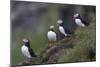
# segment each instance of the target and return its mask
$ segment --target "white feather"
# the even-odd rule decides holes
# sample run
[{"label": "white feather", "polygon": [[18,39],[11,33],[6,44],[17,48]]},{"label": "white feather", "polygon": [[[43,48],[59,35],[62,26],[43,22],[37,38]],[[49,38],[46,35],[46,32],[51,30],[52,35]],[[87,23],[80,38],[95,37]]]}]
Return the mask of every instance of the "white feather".
[{"label": "white feather", "polygon": [[64,22],[62,20],[58,20],[57,23],[60,24]]},{"label": "white feather", "polygon": [[85,26],[82,22],[81,20],[76,18],[75,21],[76,24],[81,27],[85,27]]},{"label": "white feather", "polygon": [[73,15],[75,16],[73,17],[78,17],[80,15],[77,13]]},{"label": "white feather", "polygon": [[67,36],[67,34],[65,32],[64,28],[61,26],[59,26],[59,30],[63,35]]},{"label": "white feather", "polygon": [[31,56],[29,52],[27,47],[24,45],[23,45],[21,49],[23,55],[28,58],[31,58]]},{"label": "white feather", "polygon": [[49,31],[47,35],[47,36],[50,42],[51,41],[56,41],[56,33],[52,31]]}]

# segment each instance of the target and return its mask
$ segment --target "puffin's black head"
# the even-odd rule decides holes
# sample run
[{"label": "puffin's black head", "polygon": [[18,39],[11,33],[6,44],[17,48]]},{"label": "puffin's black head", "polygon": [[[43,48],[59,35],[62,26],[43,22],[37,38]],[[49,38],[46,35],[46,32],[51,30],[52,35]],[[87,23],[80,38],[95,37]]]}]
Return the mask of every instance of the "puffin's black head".
[{"label": "puffin's black head", "polygon": [[59,26],[63,26],[63,21],[62,20],[58,20],[57,23]]},{"label": "puffin's black head", "polygon": [[53,25],[49,27],[49,31],[54,31],[53,28],[54,30],[54,26]]},{"label": "puffin's black head", "polygon": [[23,41],[24,45],[30,47],[30,44],[28,39],[26,38],[24,38]]},{"label": "puffin's black head", "polygon": [[80,18],[80,14],[78,13],[76,13],[76,15],[75,13],[73,17],[76,18]]}]

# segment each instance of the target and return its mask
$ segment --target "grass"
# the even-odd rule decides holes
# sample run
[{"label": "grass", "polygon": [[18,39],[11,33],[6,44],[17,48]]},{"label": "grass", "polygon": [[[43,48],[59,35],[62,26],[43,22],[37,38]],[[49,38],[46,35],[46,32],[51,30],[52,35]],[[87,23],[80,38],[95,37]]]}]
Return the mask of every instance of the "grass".
[{"label": "grass", "polygon": [[81,28],[79,28],[77,29],[74,36],[75,36],[74,39],[75,40],[74,43],[75,47],[71,49],[66,49],[60,52],[64,53],[60,55],[58,61],[58,63],[67,62],[72,62],[87,61],[95,61],[96,59],[96,58],[94,55],[91,59],[89,56],[90,56],[90,52],[93,52],[91,51],[95,52],[96,50],[95,51],[96,47],[96,32],[95,34],[96,30],[95,27],[96,23],[95,25],[95,19],[89,24],[91,25],[84,28],[79,29]]},{"label": "grass", "polygon": [[[92,56],[91,52],[94,52],[95,54],[96,48],[96,35],[95,31],[96,33],[95,24],[96,26],[95,22],[95,18],[90,24],[90,25],[84,28],[77,28],[77,30],[75,32],[73,41],[74,47],[75,48],[69,48],[63,49],[53,55],[50,58],[47,63],[61,63],[70,62],[74,62],[89,61],[94,61],[96,60],[96,56],[94,56],[96,55]],[[31,46],[34,50],[37,55],[40,55],[41,53],[47,45],[47,39],[46,35],[45,37],[46,33],[41,33],[37,34],[34,34],[34,36],[31,36]],[[11,52],[12,50],[12,59],[13,57],[12,62],[13,60],[12,64],[15,65],[24,60],[25,59],[22,54],[21,52],[21,48],[22,44],[21,46],[22,43],[19,43],[19,47],[18,45],[17,47],[12,49]],[[20,38],[18,37],[18,41],[20,41],[22,38],[23,37],[22,34],[18,33],[17,32],[16,36],[19,36],[20,35],[21,37]],[[32,64],[42,64],[40,63],[41,59],[39,59],[34,63]],[[26,33],[25,33],[28,37],[30,35]]]},{"label": "grass", "polygon": [[[49,26],[53,24],[55,25],[56,24],[56,20],[54,19],[57,19],[57,9],[56,11],[57,7],[56,5],[55,7],[51,8],[53,7],[49,7],[48,9],[53,9],[51,10],[50,10],[47,16],[42,16],[44,17],[42,18],[47,20],[43,20],[41,21],[41,25],[43,28],[44,29],[40,28],[38,31],[37,28],[41,27],[39,26],[37,27],[35,31],[34,29],[35,33],[34,34],[33,29],[30,29],[26,27],[27,29],[28,30],[24,29],[26,30],[20,30],[16,32],[12,32],[11,43],[11,60],[13,65],[15,65],[22,61],[24,58],[21,52],[21,46],[23,45],[22,40],[22,39],[26,37],[27,38],[29,38],[31,42],[30,41],[32,49],[34,50],[37,55],[39,55],[44,49],[47,45],[48,40],[47,37],[47,31]],[[42,29],[42,33],[41,30]]]},{"label": "grass", "polygon": [[[76,32],[75,32],[73,41],[74,47],[75,48],[69,48],[63,49],[53,55],[50,58],[47,63],[61,63],[70,62],[74,62],[89,61],[94,61],[96,60],[96,56],[94,56],[96,55],[92,56],[91,52],[94,52],[95,54],[96,48],[96,35],[95,31],[96,33],[95,24],[96,26],[95,22],[95,18],[90,24],[91,25],[84,28],[77,28]],[[41,55],[40,54],[44,49],[47,45],[47,39],[46,35],[45,37],[46,33],[38,33],[40,34],[35,34],[35,36],[31,36],[31,46],[34,50],[37,55]],[[12,62],[13,60],[12,64],[15,65],[19,63],[20,62],[25,59],[22,54],[20,50],[21,50],[22,43],[20,43],[19,46],[17,46],[16,50],[15,48],[11,50],[12,52],[12,59],[13,57]],[[40,63],[41,59],[39,59],[34,63],[32,64],[42,64]],[[19,41],[18,39],[19,42],[22,38],[23,37],[20,33],[17,33],[16,36],[20,35],[20,37],[21,35],[20,40],[18,36]],[[26,33],[27,37],[29,34]]]},{"label": "grass", "polygon": [[[53,55],[52,56],[49,60],[48,63],[59,63],[72,62],[87,61],[94,61],[96,60],[96,56],[94,56],[91,58],[90,54],[91,52],[95,52],[96,50],[96,20],[97,19],[93,18],[89,26],[88,26],[84,28],[77,28],[77,30],[75,32],[73,41],[74,47],[75,48],[69,48],[63,49]],[[34,33],[27,30],[24,31],[14,32],[12,36],[11,48],[11,52],[12,64],[15,65],[24,60],[25,59],[22,54],[21,51],[21,47],[23,43],[22,44],[22,40],[24,37],[28,37],[30,39],[31,43],[32,50],[33,48],[35,52],[37,55],[41,55],[40,54],[44,49],[47,45],[48,44],[48,40],[46,34],[47,36],[47,30],[42,32],[43,33]],[[37,63],[35,64],[40,64],[39,61],[40,63],[41,59],[39,59],[33,64]],[[48,19],[48,16],[47,18],[47,22],[46,20],[44,24],[47,23],[48,20],[52,20],[53,18],[52,19]],[[50,16],[54,16],[55,15],[51,15],[52,13],[52,11],[50,15]],[[51,21],[53,22],[57,21],[55,20]],[[54,24],[55,26],[55,23]]]},{"label": "grass", "polygon": [[[31,37],[31,46],[33,50],[34,50],[37,55],[41,54],[40,53],[44,48],[45,45],[46,47],[47,39],[45,36],[45,34],[40,34],[42,35],[38,34],[34,35],[36,36]],[[21,43],[22,40],[21,39],[22,39],[21,37],[17,39],[19,39],[18,41],[20,42],[20,45],[19,43],[17,47],[11,49],[12,53],[12,64],[15,65],[22,61],[25,57],[24,58],[21,52],[22,41]]]}]

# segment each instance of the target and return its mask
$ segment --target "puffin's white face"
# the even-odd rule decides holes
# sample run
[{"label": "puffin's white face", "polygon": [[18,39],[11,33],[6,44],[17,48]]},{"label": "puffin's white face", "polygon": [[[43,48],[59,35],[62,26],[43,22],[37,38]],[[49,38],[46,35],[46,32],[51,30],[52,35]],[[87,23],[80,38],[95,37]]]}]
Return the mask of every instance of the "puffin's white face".
[{"label": "puffin's white face", "polygon": [[79,14],[77,13],[75,14],[74,15],[75,18],[79,16]]},{"label": "puffin's white face", "polygon": [[53,25],[48,28],[52,29],[54,28],[54,27]]},{"label": "puffin's white face", "polygon": [[29,42],[29,40],[25,38],[23,40],[24,43]]},{"label": "puffin's white face", "polygon": [[62,20],[58,20],[57,23],[60,24],[64,22]]}]

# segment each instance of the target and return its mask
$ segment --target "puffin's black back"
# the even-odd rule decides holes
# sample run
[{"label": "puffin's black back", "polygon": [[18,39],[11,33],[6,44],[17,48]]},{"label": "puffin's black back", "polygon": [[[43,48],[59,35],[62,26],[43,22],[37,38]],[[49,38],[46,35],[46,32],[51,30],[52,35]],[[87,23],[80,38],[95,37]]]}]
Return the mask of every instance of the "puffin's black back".
[{"label": "puffin's black back", "polygon": [[36,56],[31,47],[30,46],[30,42],[26,42],[25,45],[26,46],[28,47],[29,52],[32,57],[36,57]]},{"label": "puffin's black back", "polygon": [[82,19],[83,18],[79,15],[77,18],[81,20],[83,24],[87,25],[85,26],[91,25],[89,23]]},{"label": "puffin's black back", "polygon": [[36,57],[36,55],[32,49],[33,48],[28,48],[29,52],[32,57]]},{"label": "puffin's black back", "polygon": [[84,23],[86,26],[91,25],[89,23],[84,20],[80,17],[80,18],[83,24]]}]

